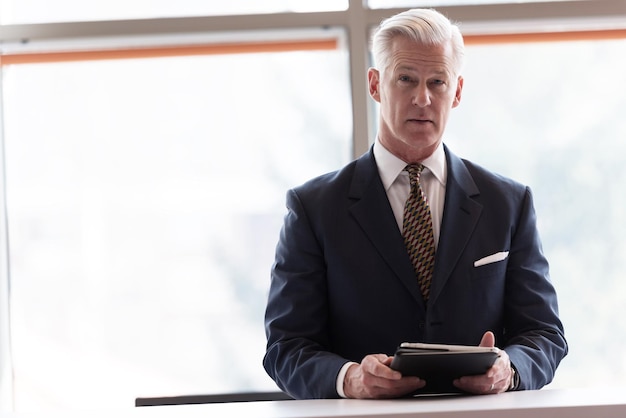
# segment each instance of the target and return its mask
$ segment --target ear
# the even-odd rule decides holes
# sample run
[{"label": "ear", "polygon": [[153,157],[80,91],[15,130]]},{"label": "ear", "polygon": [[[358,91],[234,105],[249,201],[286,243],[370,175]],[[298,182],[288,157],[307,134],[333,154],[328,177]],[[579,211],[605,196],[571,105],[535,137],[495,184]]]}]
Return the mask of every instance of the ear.
[{"label": "ear", "polygon": [[373,68],[369,68],[368,73],[368,78],[369,94],[375,101],[380,103],[380,73],[377,69]]},{"label": "ear", "polygon": [[457,107],[460,103],[462,95],[462,92],[464,80],[462,76],[459,76],[457,82],[457,86],[452,106],[453,108]]}]

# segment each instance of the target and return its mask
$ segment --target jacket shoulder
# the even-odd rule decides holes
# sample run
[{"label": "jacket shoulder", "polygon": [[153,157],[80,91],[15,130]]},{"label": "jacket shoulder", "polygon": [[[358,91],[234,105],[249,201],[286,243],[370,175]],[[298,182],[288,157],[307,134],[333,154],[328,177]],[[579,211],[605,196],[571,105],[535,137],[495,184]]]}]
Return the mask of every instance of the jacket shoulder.
[{"label": "jacket shoulder", "polygon": [[369,181],[374,173],[377,173],[376,165],[372,153],[368,152],[337,170],[317,176],[292,189],[300,198],[310,198],[320,199],[329,196],[335,196],[338,192],[348,196],[350,190],[359,182],[365,182]]},{"label": "jacket shoulder", "polygon": [[524,193],[529,187],[518,181],[488,169],[481,165],[466,159],[460,159],[481,192],[485,191],[485,188],[489,189],[494,188],[499,190],[503,189],[520,193]]}]

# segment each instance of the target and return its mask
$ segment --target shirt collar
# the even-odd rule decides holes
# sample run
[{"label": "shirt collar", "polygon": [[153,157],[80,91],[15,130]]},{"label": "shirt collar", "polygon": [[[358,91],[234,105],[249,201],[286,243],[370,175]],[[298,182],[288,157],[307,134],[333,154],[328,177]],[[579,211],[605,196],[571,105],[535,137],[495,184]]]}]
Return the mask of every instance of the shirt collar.
[{"label": "shirt collar", "polygon": [[[386,190],[388,190],[402,171],[406,168],[407,163],[394,155],[383,146],[377,138],[374,144],[373,150],[375,159],[377,164],[380,177]],[[447,174],[445,152],[443,148],[443,142],[441,142],[431,156],[421,162],[433,175],[445,188]]]}]

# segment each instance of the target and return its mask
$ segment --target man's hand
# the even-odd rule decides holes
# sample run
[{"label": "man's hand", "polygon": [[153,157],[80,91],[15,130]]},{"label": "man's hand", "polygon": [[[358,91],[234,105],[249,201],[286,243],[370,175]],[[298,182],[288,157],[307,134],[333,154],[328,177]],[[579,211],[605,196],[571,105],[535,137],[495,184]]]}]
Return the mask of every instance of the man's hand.
[{"label": "man's hand", "polygon": [[[466,376],[455,380],[453,385],[467,392],[477,394],[492,394],[506,392],[509,388],[512,376],[512,371],[510,361],[508,355],[504,350],[500,350],[500,357],[496,360],[494,364],[485,374],[476,376]],[[489,331],[483,335],[479,346],[484,347],[495,347],[495,337],[493,333]]]},{"label": "man's hand", "polygon": [[382,398],[394,398],[404,396],[425,386],[425,382],[417,377],[403,377],[400,372],[394,370],[389,367],[393,358],[383,354],[367,355],[360,364],[355,364],[349,367],[344,380],[344,393],[349,398],[365,399]]}]

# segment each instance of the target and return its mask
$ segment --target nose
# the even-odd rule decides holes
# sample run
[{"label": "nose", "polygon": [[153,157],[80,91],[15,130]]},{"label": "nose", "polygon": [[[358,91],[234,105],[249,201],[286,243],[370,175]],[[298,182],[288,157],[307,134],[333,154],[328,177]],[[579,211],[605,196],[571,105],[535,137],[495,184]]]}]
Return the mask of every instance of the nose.
[{"label": "nose", "polygon": [[426,85],[422,85],[417,87],[416,88],[412,100],[412,104],[421,107],[425,107],[430,105],[431,101],[430,97],[430,93]]}]

